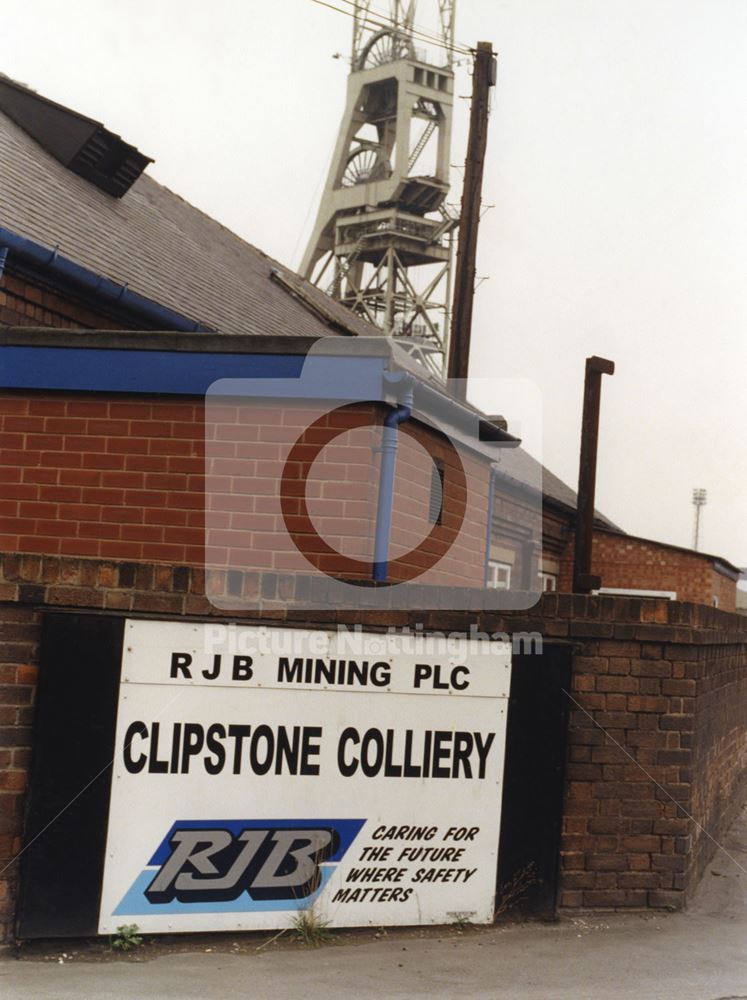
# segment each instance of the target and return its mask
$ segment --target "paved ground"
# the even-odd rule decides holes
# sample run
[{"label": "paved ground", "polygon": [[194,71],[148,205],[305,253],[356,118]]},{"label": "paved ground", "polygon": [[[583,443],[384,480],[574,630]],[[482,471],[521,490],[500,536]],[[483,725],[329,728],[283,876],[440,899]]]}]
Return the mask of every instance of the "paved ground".
[{"label": "paved ground", "polygon": [[534,1000],[747,1000],[747,813],[735,825],[725,845],[735,862],[720,852],[709,867],[701,888],[687,913],[647,915],[593,915],[549,925],[516,925],[428,937],[393,932],[376,940],[368,935],[317,950],[281,949],[241,954],[196,952],[166,955],[147,961],[122,960],[97,962],[13,959],[0,960],[0,997],[4,1000],[162,1000],[245,998],[323,998],[330,1000],[377,998],[497,998]]}]

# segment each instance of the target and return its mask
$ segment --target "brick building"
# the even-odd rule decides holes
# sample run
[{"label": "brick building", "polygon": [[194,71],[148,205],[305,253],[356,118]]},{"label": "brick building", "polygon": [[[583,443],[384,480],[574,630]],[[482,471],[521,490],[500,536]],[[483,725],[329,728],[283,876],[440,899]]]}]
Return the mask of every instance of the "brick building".
[{"label": "brick building", "polygon": [[[655,598],[660,597],[717,607],[732,612],[736,610],[738,568],[720,557],[619,532],[598,524],[594,532],[592,551],[592,563],[595,573],[601,576],[603,584],[601,593]],[[573,551],[570,543],[563,552],[559,561],[559,576],[558,591],[569,592],[572,588]]]},{"label": "brick building", "polygon": [[[558,664],[567,663],[575,700],[562,758],[548,760],[561,784],[562,840],[548,863],[549,880],[561,855],[560,900],[564,906],[681,905],[708,858],[708,844],[677,803],[710,831],[721,831],[745,796],[735,761],[743,762],[747,741],[737,706],[745,703],[745,634],[724,611],[733,608],[733,568],[720,560],[628,537],[598,514],[593,566],[608,587],[675,592],[676,602],[547,595],[533,611],[466,610],[486,586],[523,592],[568,589],[576,495],[489,419],[452,399],[428,376],[364,322],[143,174],[148,159],[100,125],[0,78],[0,477],[3,481],[0,578],[0,863],[15,858],[21,846],[42,630],[54,612],[173,617],[196,621],[231,612],[231,598],[244,599],[242,620],[328,626],[339,622],[465,630],[476,620],[488,631],[542,631]],[[434,555],[440,574],[418,593],[421,607],[441,608],[439,587],[461,588],[466,602],[462,612],[345,611],[310,614],[305,597],[318,584],[280,526],[278,510],[279,441],[290,441],[311,418],[309,403],[258,394],[206,425],[206,392],[219,379],[297,379],[321,339],[345,386],[353,356],[372,404],[346,410],[307,507],[290,510],[333,543],[313,567],[353,580],[371,560],[376,531],[375,488],[380,470],[368,440],[353,437],[400,403],[395,383],[381,393],[383,376],[406,376],[415,389],[417,438],[403,435],[401,458],[413,484],[395,483],[398,516],[392,526],[392,579],[407,579]],[[474,499],[459,513],[458,540],[438,562],[457,512],[437,496],[451,497],[449,451],[427,418],[435,413],[465,445],[465,477]],[[0,922],[11,935],[19,877],[11,865],[1,886]],[[232,479],[245,442],[250,441],[254,465],[240,488],[220,489],[223,460]],[[668,791],[664,797],[606,738],[602,726]],[[541,785],[545,760],[532,775],[516,756],[519,778]],[[721,611],[682,605],[683,599],[711,606],[717,595]]]}]

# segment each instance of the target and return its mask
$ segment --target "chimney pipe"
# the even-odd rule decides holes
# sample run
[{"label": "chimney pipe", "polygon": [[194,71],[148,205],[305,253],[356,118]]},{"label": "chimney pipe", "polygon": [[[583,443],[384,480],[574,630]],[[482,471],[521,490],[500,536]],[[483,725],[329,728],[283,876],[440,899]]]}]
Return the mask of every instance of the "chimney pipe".
[{"label": "chimney pipe", "polygon": [[601,587],[601,578],[591,574],[595,490],[602,374],[613,375],[615,370],[614,362],[595,356],[586,359],[582,425],[573,572],[573,589],[575,593],[587,594]]}]

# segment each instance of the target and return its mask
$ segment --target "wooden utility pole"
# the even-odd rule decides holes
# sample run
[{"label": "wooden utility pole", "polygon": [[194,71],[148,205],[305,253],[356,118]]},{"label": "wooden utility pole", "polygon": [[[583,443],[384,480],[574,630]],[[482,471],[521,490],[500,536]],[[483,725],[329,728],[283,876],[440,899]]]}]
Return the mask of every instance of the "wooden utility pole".
[{"label": "wooden utility pole", "polygon": [[496,84],[496,59],[490,42],[479,42],[475,53],[470,124],[460,218],[449,353],[447,373],[449,379],[463,380],[455,389],[461,395],[465,395],[468,372],[474,292],[476,276],[476,250],[480,215],[482,182],[487,139],[490,88]]},{"label": "wooden utility pole", "polygon": [[573,593],[588,594],[601,587],[601,577],[591,574],[595,491],[602,375],[614,375],[614,362],[595,356],[586,359],[581,439],[573,572]]}]

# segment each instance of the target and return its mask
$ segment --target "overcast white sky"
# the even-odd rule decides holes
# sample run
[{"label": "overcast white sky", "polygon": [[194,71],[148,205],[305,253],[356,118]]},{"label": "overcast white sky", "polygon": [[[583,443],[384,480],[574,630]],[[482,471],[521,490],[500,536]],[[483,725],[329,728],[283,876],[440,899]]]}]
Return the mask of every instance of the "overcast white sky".
[{"label": "overcast white sky", "polygon": [[[747,1],[731,0],[457,0],[457,39],[468,44],[489,39],[500,54],[484,183],[484,202],[496,206],[483,217],[478,254],[478,274],[488,277],[477,292],[472,361],[474,373],[533,378],[542,390],[545,414],[544,461],[572,486],[576,484],[584,358],[595,353],[615,360],[618,373],[604,381],[596,505],[626,530],[681,545],[692,543],[692,487],[708,488],[701,547],[747,567],[747,476],[745,378],[747,371],[747,132]],[[101,121],[155,159],[151,174],[270,255],[298,267],[343,108],[347,65],[351,28],[350,18],[304,0],[74,0],[5,0],[0,8],[0,70]],[[452,163],[464,161],[468,101],[458,99]],[[420,0],[417,20],[428,24],[434,0]],[[459,70],[457,95],[470,93],[466,67]],[[479,400],[490,411],[502,411],[501,401]]]}]

